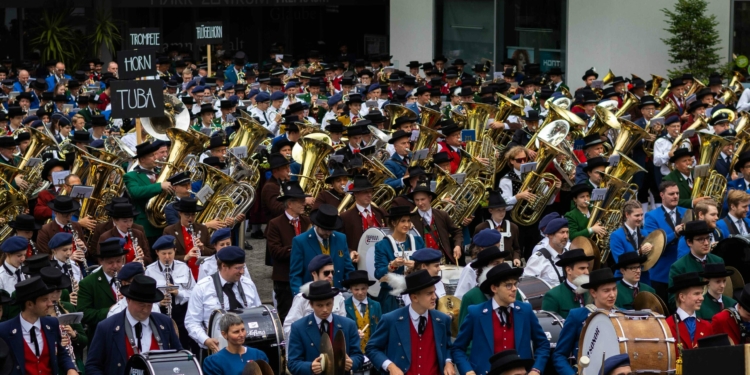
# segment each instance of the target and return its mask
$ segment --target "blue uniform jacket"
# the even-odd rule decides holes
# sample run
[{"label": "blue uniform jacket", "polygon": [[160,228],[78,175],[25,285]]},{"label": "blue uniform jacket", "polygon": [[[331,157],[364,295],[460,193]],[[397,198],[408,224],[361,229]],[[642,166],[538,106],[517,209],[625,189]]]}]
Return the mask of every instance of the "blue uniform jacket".
[{"label": "blue uniform jacket", "polygon": [[729,163],[724,159],[720,156],[717,160],[715,164],[715,170],[729,181],[731,177],[731,172],[729,169]]},{"label": "blue uniform jacket", "polygon": [[[75,368],[66,348],[61,345],[61,335],[59,325],[57,318],[51,317],[42,317],[40,320],[41,326],[48,349],[50,361],[49,365],[52,370],[52,374],[58,374],[60,369],[69,370]],[[20,315],[0,324],[0,337],[7,343],[10,348],[11,354],[14,358],[14,366],[9,374],[13,375],[20,375],[25,374],[25,356],[24,351],[25,341],[23,335],[23,329],[21,324]]]},{"label": "blue uniform jacket", "polygon": [[389,178],[384,182],[395,189],[402,188],[404,185],[402,179],[406,172],[409,165],[398,154],[394,153],[389,160],[387,160],[384,164],[387,169],[395,175],[395,178]]},{"label": "blue uniform jacket", "polygon": [[576,167],[575,180],[575,184],[578,184],[583,183],[589,180],[589,176],[588,175],[584,170],[588,163],[584,162],[583,163],[579,163]]},{"label": "blue uniform jacket", "polygon": [[[55,76],[47,76],[45,80],[47,84],[47,90],[45,91],[52,91],[54,88],[57,82],[55,78]],[[64,74],[64,78],[70,81],[71,77],[71,76]]]},{"label": "blue uniform jacket", "polygon": [[166,219],[167,226],[175,224],[179,222],[180,222],[180,220],[179,213],[174,208],[174,202],[173,202],[166,204],[164,211]]},{"label": "blue uniform jacket", "polygon": [[228,83],[236,84],[238,79],[237,75],[233,66],[224,71],[225,78],[225,82]]},{"label": "blue uniform jacket", "polygon": [[[715,224],[717,225],[717,229],[720,231],[722,238],[726,238],[730,237],[731,234],[729,228],[726,223],[725,219],[721,219]],[[750,219],[744,217],[743,221],[749,226],[750,226]]]},{"label": "blue uniform jacket", "polygon": [[[292,324],[290,336],[287,342],[288,348],[288,367],[291,374],[300,375],[312,375],[312,363],[316,358],[320,356],[320,347],[321,335],[313,313]],[[347,346],[346,352],[353,362],[352,369],[360,369],[364,359],[360,347],[360,340],[357,328],[355,323],[349,319],[332,314],[333,320],[333,333],[335,338],[336,332],[343,331]]]},{"label": "blue uniform jacket", "polygon": [[412,102],[414,103],[407,103],[405,107],[413,111],[417,116],[417,123],[420,124],[421,124],[421,113],[416,102]]},{"label": "blue uniform jacket", "polygon": [[[390,242],[386,237],[375,244],[375,248],[374,261],[375,265],[374,274],[375,278],[379,280],[390,272],[387,265],[396,258],[394,251]],[[389,293],[392,289],[387,282],[380,282],[381,289],[377,297],[384,312],[391,312],[399,307],[398,299]],[[407,236],[407,242],[405,245],[405,250],[415,250],[425,248],[424,240],[419,236],[414,237],[416,249],[410,249],[410,243]],[[404,271],[403,266],[392,272],[403,275]]]},{"label": "blue uniform jacket", "polygon": [[577,357],[578,353],[578,349],[579,338],[584,324],[590,313],[590,309],[583,307],[571,310],[564,324],[559,336],[555,350],[552,354],[552,360],[556,370],[559,375],[575,375],[576,371],[571,366],[568,360],[569,357]]},{"label": "blue uniform jacket", "polygon": [[[465,374],[470,371],[480,374],[486,374],[491,369],[488,359],[495,353],[494,346],[493,315],[495,311],[493,310],[492,299],[477,305],[469,306],[468,314],[461,324],[459,333],[453,345],[452,354],[460,373]],[[550,344],[532,309],[530,304],[522,302],[514,302],[513,319],[514,342],[515,348],[521,358],[535,360],[533,368],[544,369],[550,354]],[[470,356],[466,354],[470,344],[472,348]]]},{"label": "blue uniform jacket", "polygon": [[[314,227],[293,238],[290,259],[290,284],[292,289],[292,293],[296,295],[303,284],[313,281],[311,273],[307,271],[307,267],[314,257],[323,254]],[[333,281],[333,286],[337,288],[342,288],[341,283],[349,273],[355,270],[351,260],[347,245],[346,236],[340,232],[334,231],[330,238],[330,255],[333,261],[334,270]]]},{"label": "blue uniform jacket", "polygon": [[[368,341],[365,351],[375,367],[381,370],[383,363],[387,360],[392,361],[402,372],[406,373],[410,367],[412,354],[411,349],[411,320],[409,312],[410,306],[405,306],[382,316],[381,322]],[[451,318],[445,314],[433,309],[428,311],[432,322],[435,339],[435,345],[437,349],[437,357],[440,374],[444,374],[445,360],[452,359],[450,334]]]},{"label": "blue uniform jacket", "polygon": [[[368,296],[367,301],[369,312],[370,325],[368,329],[369,329],[371,333],[375,331],[382,317],[382,313],[380,304],[376,301],[369,297]],[[355,307],[353,301],[353,297],[350,297],[345,300],[345,304],[346,316],[353,321],[356,322],[356,318]]]},{"label": "blue uniform jacket", "polygon": [[[645,238],[652,232],[657,229],[661,229],[665,231],[667,245],[657,263],[649,270],[651,281],[664,283],[668,283],[669,279],[669,270],[671,266],[677,259],[677,252],[678,238],[675,233],[673,223],[668,217],[664,207],[663,207],[646,212],[642,233]],[[680,217],[681,222],[685,215],[686,209],[678,206],[676,209]]]},{"label": "blue uniform jacket", "polygon": [[[104,320],[97,325],[95,334],[90,344],[85,369],[86,374],[93,375],[105,374],[110,375],[120,375],[125,374],[125,366],[128,361],[126,347],[126,336],[125,329],[126,311],[123,311]],[[164,350],[172,349],[183,350],[171,319],[166,315],[159,313],[151,313],[151,317],[154,321],[158,331],[153,333],[160,335]]]},{"label": "blue uniform jacket", "polygon": [[[737,178],[739,179],[732,180],[727,183],[727,192],[724,198],[723,207],[721,213],[722,218],[727,216],[729,211],[729,207],[727,201],[728,192],[731,190],[736,190],[749,191],[744,178]],[[750,218],[750,210],[747,215],[747,217]]]},{"label": "blue uniform jacket", "polygon": [[[621,226],[610,235],[610,243],[609,243],[611,254],[615,263],[619,262],[619,257],[626,252],[633,252],[637,251],[632,243],[628,241],[623,227]],[[642,272],[640,282],[650,285],[650,274],[648,270]],[[622,275],[618,268],[615,272],[615,276],[621,277]]]}]

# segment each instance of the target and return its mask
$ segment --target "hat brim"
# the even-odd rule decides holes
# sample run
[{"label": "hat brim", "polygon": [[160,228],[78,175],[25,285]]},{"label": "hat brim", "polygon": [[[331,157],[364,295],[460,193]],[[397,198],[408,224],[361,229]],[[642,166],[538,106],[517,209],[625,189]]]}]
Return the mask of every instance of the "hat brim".
[{"label": "hat brim", "polygon": [[137,217],[140,213],[137,209],[133,208],[131,213],[130,214],[120,213],[113,213],[112,211],[108,210],[107,211],[110,217],[111,218],[115,219],[120,218],[133,218]]},{"label": "hat brim", "polygon": [[65,210],[60,210],[56,209],[54,205],[54,201],[51,201],[47,203],[47,205],[52,211],[60,213],[69,213],[78,211],[80,209],[80,205],[77,201],[72,201],[72,205],[71,209]]},{"label": "hat brim", "polygon": [[184,209],[178,204],[174,204],[173,207],[176,211],[181,212],[200,212],[204,210],[205,208],[205,206],[200,205],[196,205],[194,211],[193,209],[187,210],[188,209]]},{"label": "hat brim", "polygon": [[290,165],[291,163],[292,162],[287,159],[285,159],[287,160],[283,163],[273,165],[269,165],[269,170],[273,170],[274,169],[279,168]]},{"label": "hat brim", "polygon": [[559,267],[563,268],[568,265],[574,264],[580,262],[588,262],[594,259],[596,257],[594,256],[589,256],[583,255],[585,256],[580,256],[569,258],[559,260],[554,264]]},{"label": "hat brim", "polygon": [[709,284],[708,280],[702,281],[693,280],[693,281],[681,284],[676,284],[671,287],[668,288],[668,292],[671,293],[676,293],[680,291],[681,290],[692,287],[701,287]]},{"label": "hat brim", "polygon": [[729,269],[722,273],[711,273],[703,272],[699,274],[699,275],[705,279],[716,278],[722,278],[731,276],[735,274],[734,270]]},{"label": "hat brim", "polygon": [[70,278],[65,276],[68,276],[66,275],[62,275],[64,276],[60,278],[60,284],[55,286],[55,288],[51,288],[51,289],[56,290],[62,290],[70,288],[72,284]]},{"label": "hat brim", "polygon": [[330,176],[329,176],[325,179],[325,183],[328,184],[329,184],[334,180],[338,178],[345,177],[348,179],[349,178],[349,174],[347,173],[343,173],[345,174],[334,174]]},{"label": "hat brim", "polygon": [[127,254],[126,250],[121,248],[119,252],[115,253],[101,253],[97,254],[97,258],[103,259],[110,258],[120,257]]},{"label": "hat brim", "polygon": [[671,163],[675,163],[678,160],[684,157],[693,157],[693,155],[689,154],[681,154],[679,155],[675,155],[669,158],[669,162]]},{"label": "hat brim", "polygon": [[434,285],[441,281],[441,277],[437,276],[432,276],[430,281],[423,284],[413,286],[412,288],[408,288],[401,292],[401,295],[405,295],[419,291]]},{"label": "hat brim", "polygon": [[613,268],[618,269],[624,268],[626,267],[633,264],[643,264],[648,260],[648,256],[639,256],[639,257],[631,259],[627,261],[619,263],[614,264]]},{"label": "hat brim", "polygon": [[480,286],[480,290],[485,294],[492,294],[491,287],[495,282],[512,278],[520,278],[523,273],[524,269],[522,268],[512,268],[492,276],[492,278],[488,277]]},{"label": "hat brim", "polygon": [[368,279],[361,278],[357,278],[353,279],[341,280],[341,285],[349,289],[351,285],[366,284],[369,286],[375,285],[376,281]]},{"label": "hat brim", "polygon": [[140,302],[149,303],[156,303],[162,301],[164,298],[164,293],[157,288],[152,295],[148,298],[144,296],[138,295],[134,295],[130,293],[130,285],[126,285],[121,287],[120,292],[123,296],[132,300]]},{"label": "hat brim", "polygon": [[597,162],[593,163],[590,164],[588,162],[586,166],[584,169],[585,172],[588,172],[598,167],[605,167],[609,166],[609,162],[605,161],[601,162]]},{"label": "hat brim", "polygon": [[336,230],[340,229],[343,225],[343,221],[341,217],[337,216],[334,226],[331,226],[323,224],[318,219],[320,214],[320,210],[316,210],[316,211],[310,214],[310,220],[315,226],[325,230]]},{"label": "hat brim", "polygon": [[505,259],[511,256],[511,253],[508,251],[502,251],[486,259],[476,260],[468,265],[475,270],[486,266],[492,261],[498,259]]},{"label": "hat brim", "polygon": [[[28,301],[32,301],[39,297],[52,293],[52,292],[56,290],[48,288],[36,290],[31,293],[24,294],[23,296],[16,294],[16,297],[9,303],[13,305],[19,306]],[[27,273],[25,270],[22,272]]]},{"label": "hat brim", "polygon": [[486,375],[500,375],[506,371],[514,369],[520,367],[522,367],[528,371],[534,363],[534,359],[525,359],[520,358],[510,361],[505,364],[489,371]]},{"label": "hat brim", "polygon": [[427,193],[431,195],[431,199],[435,199],[437,196],[438,195],[434,192],[430,190],[429,191],[425,190],[416,190],[418,191],[413,191],[407,194],[408,197],[413,200],[414,198],[414,194],[417,193]]},{"label": "hat brim", "polygon": [[30,231],[36,231],[41,229],[42,225],[39,224],[35,222],[32,224],[33,228],[28,227],[24,226],[19,226],[17,222],[15,220],[8,222],[8,226],[13,229],[19,230]]},{"label": "hat brim", "polygon": [[285,200],[293,198],[302,199],[307,198],[312,196],[308,195],[305,194],[303,195],[294,194],[289,194],[281,196],[280,196],[276,198],[278,202],[279,201],[285,201]]},{"label": "hat brim", "polygon": [[324,300],[328,299],[333,298],[341,292],[337,289],[339,288],[332,287],[330,292],[324,294],[311,296],[303,293],[302,296],[306,299],[310,301],[315,301]]},{"label": "hat brim", "polygon": [[586,289],[593,289],[598,287],[599,286],[610,283],[615,283],[622,279],[622,277],[613,277],[609,278],[600,280],[592,281],[588,283],[584,284],[581,285],[581,288]]}]

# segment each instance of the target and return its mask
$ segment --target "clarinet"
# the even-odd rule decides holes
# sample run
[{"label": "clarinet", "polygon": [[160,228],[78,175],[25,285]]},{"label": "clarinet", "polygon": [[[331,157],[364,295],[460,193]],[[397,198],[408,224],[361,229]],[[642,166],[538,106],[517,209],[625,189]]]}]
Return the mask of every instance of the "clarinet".
[{"label": "clarinet", "polygon": [[[73,228],[71,223],[67,223],[65,227],[69,230],[72,235],[73,239],[73,252],[75,252],[77,247],[77,242],[79,239],[77,231]],[[81,270],[82,274],[85,272],[86,265],[85,262],[77,262]],[[83,250],[84,254],[88,251],[84,244]]]},{"label": "clarinet", "polygon": [[[171,268],[168,264],[168,266],[166,266],[164,275],[165,277],[165,284],[170,287],[169,281],[171,277]],[[169,303],[166,308],[167,314],[170,318],[172,315],[172,297],[171,292],[169,295],[170,299],[170,303]],[[167,293],[169,293],[168,289],[167,288]]]},{"label": "clarinet", "polygon": [[38,252],[38,250],[33,240],[29,239],[29,242],[32,247],[32,255],[36,255]]},{"label": "clarinet", "polygon": [[78,283],[74,275],[72,268],[72,262],[68,258],[65,262],[68,266],[68,275],[71,281],[72,287],[72,293],[76,293],[78,290]]},{"label": "clarinet", "polygon": [[144,261],[142,257],[138,254],[136,249],[138,248],[138,242],[137,238],[133,236],[132,229],[128,227],[128,235],[131,240],[132,245],[136,258],[140,258],[139,262],[143,265]]},{"label": "clarinet", "polygon": [[191,235],[193,241],[193,245],[196,246],[201,234],[199,230],[197,234],[196,235],[192,222],[189,227],[188,231]]},{"label": "clarinet", "polygon": [[120,281],[117,277],[117,272],[115,272],[113,277],[114,279],[115,288],[118,295],[120,292],[121,287],[121,283]]},{"label": "clarinet", "polygon": [[[60,330],[62,338],[68,338],[68,343],[66,348],[77,372],[81,372],[80,371],[77,364],[73,346],[72,341],[69,337],[66,331],[60,325]],[[61,312],[61,308],[59,305],[59,300],[53,304],[55,312],[58,317],[63,314]]]}]

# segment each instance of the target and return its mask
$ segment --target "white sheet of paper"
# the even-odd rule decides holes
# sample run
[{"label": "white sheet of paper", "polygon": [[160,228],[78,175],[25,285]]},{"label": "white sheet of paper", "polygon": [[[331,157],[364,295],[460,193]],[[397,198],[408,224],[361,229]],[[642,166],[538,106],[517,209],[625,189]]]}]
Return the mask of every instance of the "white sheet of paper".
[{"label": "white sheet of paper", "polygon": [[64,180],[70,173],[71,172],[67,170],[63,170],[63,171],[56,172],[52,172],[52,177],[55,186],[59,186],[64,184]]},{"label": "white sheet of paper", "polygon": [[81,323],[83,316],[83,312],[76,312],[72,313],[64,314],[58,316],[57,318],[61,326],[62,325],[68,325]]},{"label": "white sheet of paper", "polygon": [[42,159],[40,158],[30,158],[28,161],[27,166],[29,167],[33,167],[37,165],[42,162]]},{"label": "white sheet of paper", "polygon": [[606,188],[598,188],[593,190],[591,196],[591,200],[592,202],[596,201],[600,201],[604,200],[606,196],[607,190]]},{"label": "white sheet of paper", "polygon": [[196,199],[200,200],[201,202],[205,204],[209,196],[213,195],[214,191],[213,190],[210,186],[206,185],[204,185],[196,194]]},{"label": "white sheet of paper", "polygon": [[94,190],[94,187],[89,186],[77,185],[72,188],[70,195],[73,198],[82,199],[91,197],[92,194]]},{"label": "white sheet of paper", "polygon": [[709,172],[709,167],[711,167],[707,164],[701,164],[703,165],[698,165],[694,167],[693,178],[701,177],[702,178],[708,176]]},{"label": "white sheet of paper", "polygon": [[426,149],[419,150],[412,153],[412,157],[411,160],[414,161],[426,159],[428,155],[430,150],[426,148]]},{"label": "white sheet of paper", "polygon": [[450,176],[455,179],[458,184],[462,184],[465,181],[466,175],[465,173],[458,173]]},{"label": "white sheet of paper", "polygon": [[619,154],[614,154],[610,156],[608,161],[610,166],[615,166],[619,163],[620,159],[620,158]]},{"label": "white sheet of paper", "polygon": [[523,164],[520,167],[520,172],[523,173],[527,173],[535,170],[537,165],[537,163],[535,162],[531,162]]},{"label": "white sheet of paper", "polygon": [[243,159],[247,157],[247,146],[239,146],[231,149],[232,153],[239,158]]}]

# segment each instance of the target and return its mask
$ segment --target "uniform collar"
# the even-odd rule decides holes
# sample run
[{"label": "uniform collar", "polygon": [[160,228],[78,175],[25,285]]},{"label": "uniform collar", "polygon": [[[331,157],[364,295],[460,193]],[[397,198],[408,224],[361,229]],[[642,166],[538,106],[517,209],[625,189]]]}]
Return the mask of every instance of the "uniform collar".
[{"label": "uniform collar", "polygon": [[678,315],[681,321],[683,321],[688,318],[691,317],[695,318],[696,316],[695,312],[692,314],[688,314],[687,312],[680,308],[677,308],[676,312]]}]

